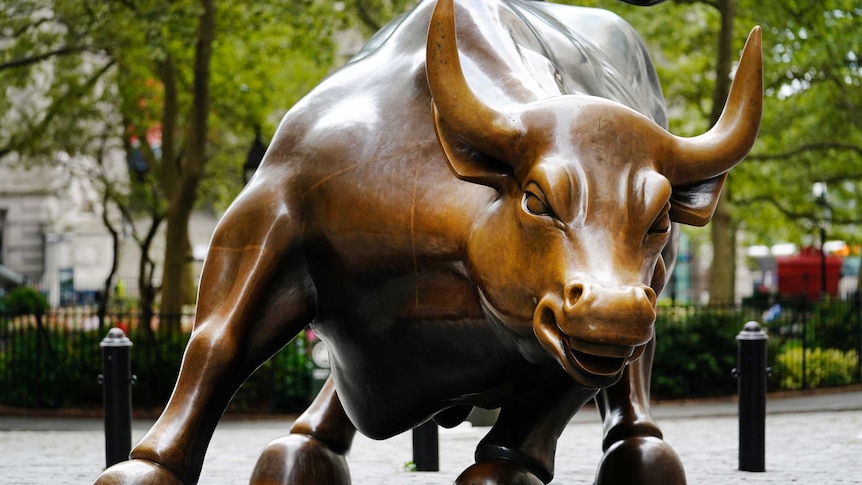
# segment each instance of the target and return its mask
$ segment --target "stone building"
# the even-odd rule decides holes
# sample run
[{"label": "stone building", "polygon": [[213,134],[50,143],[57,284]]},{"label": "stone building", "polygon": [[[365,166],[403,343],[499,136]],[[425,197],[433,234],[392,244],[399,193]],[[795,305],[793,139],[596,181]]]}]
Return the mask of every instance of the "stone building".
[{"label": "stone building", "polygon": [[[23,168],[8,156],[0,164],[0,292],[21,284],[33,286],[43,292],[52,306],[85,305],[94,303],[109,273],[113,257],[112,239],[102,220],[103,207],[98,189],[85,177],[73,175],[69,163]],[[112,215],[114,224],[121,230],[120,258],[117,279],[128,297],[138,296],[137,281],[139,250],[130,235],[130,221],[122,221],[118,215]],[[190,229],[196,259],[202,259],[218,216],[213,211],[202,210],[194,213]],[[158,266],[163,250],[160,237],[150,251]],[[120,154],[117,159],[124,165],[124,157]],[[161,275],[161,269],[156,270],[157,277]]]}]

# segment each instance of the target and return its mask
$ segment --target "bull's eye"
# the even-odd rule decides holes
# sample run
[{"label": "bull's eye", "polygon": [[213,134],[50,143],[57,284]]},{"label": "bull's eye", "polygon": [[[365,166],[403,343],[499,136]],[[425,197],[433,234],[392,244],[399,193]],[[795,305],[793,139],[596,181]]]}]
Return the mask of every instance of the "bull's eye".
[{"label": "bull's eye", "polygon": [[669,207],[666,207],[663,211],[661,215],[656,219],[650,227],[647,232],[648,236],[649,235],[667,234],[670,230],[671,224],[669,216]]},{"label": "bull's eye", "polygon": [[525,191],[522,204],[524,208],[528,213],[539,216],[550,216],[552,213],[547,204],[537,195],[529,191]]},{"label": "bull's eye", "polygon": [[670,220],[667,214],[665,214],[653,223],[648,232],[650,234],[662,234],[667,233],[670,229]]}]

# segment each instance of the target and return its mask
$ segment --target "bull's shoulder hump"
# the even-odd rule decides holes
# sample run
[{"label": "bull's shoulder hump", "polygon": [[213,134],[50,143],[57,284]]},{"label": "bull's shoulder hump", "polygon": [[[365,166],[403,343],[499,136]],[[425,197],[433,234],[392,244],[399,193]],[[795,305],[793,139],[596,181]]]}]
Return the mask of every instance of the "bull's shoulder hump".
[{"label": "bull's shoulder hump", "polygon": [[314,111],[324,109],[334,104],[341,104],[345,98],[378,96],[384,99],[393,98],[392,92],[397,92],[404,96],[427,96],[424,90],[426,83],[418,83],[420,93],[412,89],[397,91],[398,88],[417,84],[416,77],[424,75],[425,40],[433,1],[424,1],[413,10],[394,19],[373,35],[357,54],[340,67],[334,70],[293,107],[296,111],[305,110],[311,105]]},{"label": "bull's shoulder hump", "polygon": [[573,6],[546,2],[536,2],[532,7],[555,19],[572,33],[594,45],[609,58],[614,67],[621,69],[625,69],[630,56],[641,56],[645,48],[644,42],[632,26],[625,20],[618,15],[610,11],[597,8]]},{"label": "bull's shoulder hump", "polygon": [[424,0],[412,10],[398,16],[386,24],[372,36],[360,50],[348,61],[347,65],[363,61],[370,56],[381,54],[391,56],[400,52],[424,52],[427,28],[430,20],[431,12],[435,2],[431,0]]},{"label": "bull's shoulder hump", "polygon": [[[629,105],[649,116],[660,125],[666,126],[667,120],[665,104],[661,86],[652,58],[643,39],[629,23],[617,14],[603,9],[563,5],[547,2],[530,2],[530,7],[556,20],[557,24],[565,27],[571,35],[594,46],[602,59],[619,74],[633,98],[638,100],[637,105]],[[588,93],[596,96],[602,93]]]}]

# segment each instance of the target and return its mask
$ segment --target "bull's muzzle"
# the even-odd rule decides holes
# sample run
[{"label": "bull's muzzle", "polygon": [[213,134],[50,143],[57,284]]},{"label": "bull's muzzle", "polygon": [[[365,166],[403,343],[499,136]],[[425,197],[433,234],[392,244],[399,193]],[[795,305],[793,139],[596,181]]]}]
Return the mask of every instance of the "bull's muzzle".
[{"label": "bull's muzzle", "polygon": [[563,367],[574,378],[586,386],[596,388],[609,386],[620,378],[626,365],[640,357],[647,342],[652,338],[655,319],[656,292],[651,288],[644,285],[611,288],[595,283],[578,281],[567,285],[561,297],[556,294],[547,294],[540,300],[534,313],[533,328],[540,343]]}]

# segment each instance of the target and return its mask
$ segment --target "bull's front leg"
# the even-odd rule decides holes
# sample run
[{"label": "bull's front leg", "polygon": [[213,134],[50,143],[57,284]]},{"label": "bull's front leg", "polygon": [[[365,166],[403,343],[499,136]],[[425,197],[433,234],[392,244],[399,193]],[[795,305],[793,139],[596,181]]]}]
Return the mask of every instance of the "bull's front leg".
[{"label": "bull's front leg", "polygon": [[303,484],[326,485],[350,485],[350,475],[345,457],[351,446],[356,430],[344,411],[336,392],[332,376],[331,375],[310,407],[299,417],[291,429],[291,435],[270,442],[259,457],[250,481],[251,485],[299,485]]},{"label": "bull's front leg", "polygon": [[455,485],[541,485],[552,480],[554,473],[554,464],[557,440],[574,414],[595,395],[596,391],[577,386],[568,375],[560,374],[533,391],[509,401],[502,406],[499,417],[489,433],[479,444],[476,451],[476,463],[463,472],[456,480]]},{"label": "bull's front leg", "polygon": [[299,228],[286,202],[277,198],[271,189],[259,184],[243,192],[220,223],[214,235],[201,278],[195,326],[185,352],[176,385],[163,413],[149,431],[131,451],[129,460],[107,469],[97,480],[96,484],[192,484],[198,481],[205,453],[215,427],[235,392],[254,370],[290,341],[313,317],[314,291],[298,241]]},{"label": "bull's front leg", "polygon": [[596,480],[596,485],[632,483],[647,485],[682,485],[686,483],[684,470],[678,455],[663,439],[662,432],[650,414],[650,383],[652,363],[655,350],[655,337],[648,344],[641,358],[627,367],[619,383],[602,390],[596,398],[604,423],[603,457],[599,465]]}]

